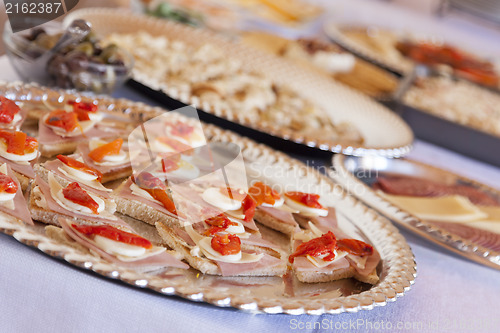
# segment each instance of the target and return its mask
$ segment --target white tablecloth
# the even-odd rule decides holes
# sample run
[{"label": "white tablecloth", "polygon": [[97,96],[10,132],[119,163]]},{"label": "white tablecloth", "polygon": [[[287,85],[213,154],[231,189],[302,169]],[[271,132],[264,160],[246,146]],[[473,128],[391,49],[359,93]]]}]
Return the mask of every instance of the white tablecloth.
[{"label": "white tablecloth", "polygon": [[[115,332],[120,331],[135,332],[229,332],[242,331],[275,332],[332,330],[338,328],[342,331],[402,331],[499,332],[500,322],[498,299],[500,295],[500,272],[468,261],[441,249],[406,232],[402,231],[414,251],[418,265],[418,276],[415,284],[407,294],[395,302],[371,311],[319,316],[255,315],[188,301],[174,297],[168,297],[127,286],[72,267],[25,246],[9,236],[0,234],[0,332]],[[500,169],[468,158],[424,142],[417,141],[411,154],[412,158],[454,171],[478,180],[500,189]],[[16,76],[5,57],[0,57],[0,79],[13,80]],[[115,95],[148,102],[146,98],[128,89],[124,88]]]}]

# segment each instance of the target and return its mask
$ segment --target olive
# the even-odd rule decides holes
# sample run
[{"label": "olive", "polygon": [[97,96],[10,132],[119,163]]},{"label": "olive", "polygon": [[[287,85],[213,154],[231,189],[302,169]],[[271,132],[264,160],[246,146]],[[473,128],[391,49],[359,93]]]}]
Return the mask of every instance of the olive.
[{"label": "olive", "polygon": [[47,50],[52,48],[54,47],[58,39],[56,36],[45,34],[39,34],[35,40],[35,44],[42,48],[47,49]]},{"label": "olive", "polygon": [[38,27],[31,30],[29,36],[26,38],[31,41],[32,41],[36,40],[39,35],[42,34],[47,34],[45,30],[42,28]]},{"label": "olive", "polygon": [[100,56],[106,63],[111,63],[117,60],[120,60],[121,58],[118,47],[114,44],[111,44],[104,48]]},{"label": "olive", "polygon": [[91,42],[83,42],[74,47],[75,52],[76,51],[79,51],[84,53],[89,57],[91,57],[92,56],[94,52],[94,48]]}]

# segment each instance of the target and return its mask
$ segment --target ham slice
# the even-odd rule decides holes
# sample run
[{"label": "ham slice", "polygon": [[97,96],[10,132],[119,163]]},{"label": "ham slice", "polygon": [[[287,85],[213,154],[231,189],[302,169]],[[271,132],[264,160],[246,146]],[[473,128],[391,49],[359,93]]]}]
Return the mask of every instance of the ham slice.
[{"label": "ham slice", "polygon": [[79,182],[79,184],[84,190],[92,192],[97,194],[107,199],[111,198],[109,193],[108,191],[100,190],[97,189],[79,181],[78,179],[74,179],[69,177],[61,172],[61,171],[58,169],[64,165],[60,160],[56,159],[51,161],[46,162],[43,166],[48,170],[62,178],[70,182],[75,182],[75,181]]},{"label": "ham slice", "polygon": [[253,263],[246,263],[240,264],[223,262],[219,261],[215,261],[218,266],[221,270],[222,276],[232,276],[241,274],[246,273],[248,274],[252,272],[258,271],[264,268],[268,269],[279,265],[283,263],[283,261],[267,254],[263,254],[265,255],[258,261]]},{"label": "ham slice", "polygon": [[270,242],[261,238],[261,237],[257,235],[252,234],[247,238],[241,238],[242,245],[243,244],[254,246],[266,247],[268,248],[275,249],[279,248],[277,245]]},{"label": "ham slice", "polygon": [[278,220],[282,223],[296,226],[298,224],[297,223],[293,217],[292,213],[287,211],[281,210],[277,208],[273,207],[260,206],[255,209],[262,211]]},{"label": "ham slice", "polygon": [[183,229],[176,227],[178,228],[174,228],[173,231],[176,235],[182,239],[190,246],[194,246],[196,245],[187,232],[186,233]]},{"label": "ham slice", "polygon": [[130,177],[123,185],[119,187],[118,192],[117,190],[116,195],[124,199],[133,200],[147,205],[173,218],[177,218],[177,216],[168,211],[161,203],[138,196],[132,193],[129,186],[133,183]]},{"label": "ham slice", "polygon": [[88,138],[109,138],[120,137],[124,135],[123,130],[106,127],[101,128],[97,125],[87,131],[81,135],[70,137],[63,137],[57,134],[48,126],[47,126],[43,120],[44,117],[41,117],[39,121],[38,134],[37,138],[39,143],[47,145],[56,144],[60,144],[70,142],[75,142],[88,141]]},{"label": "ham slice", "polygon": [[0,164],[7,163],[12,169],[13,170],[19,173],[24,175],[29,178],[34,178],[35,174],[32,165],[34,161],[29,164],[19,164],[13,161],[11,161],[0,156]]},{"label": "ham slice", "polygon": [[67,235],[71,237],[75,241],[96,253],[101,257],[106,260],[124,267],[140,269],[140,268],[149,267],[156,269],[162,267],[175,267],[184,269],[188,269],[190,267],[167,252],[163,252],[159,254],[135,261],[129,262],[124,262],[112,255],[106,252],[90,241],[71,227],[68,220],[64,218],[59,218],[60,223]]},{"label": "ham slice", "polygon": [[350,265],[349,261],[344,258],[339,259],[326,266],[321,268],[317,267],[310,262],[306,257],[301,256],[294,258],[293,267],[295,270],[302,271],[308,271],[320,273],[327,273],[331,272],[335,270],[344,269],[348,268]]},{"label": "ham slice", "polygon": [[500,204],[499,201],[488,194],[480,190],[468,185],[462,185],[458,184],[454,185],[450,185],[416,177],[397,175],[399,176],[389,176],[379,177],[373,187],[389,194],[398,195],[424,197],[437,197],[451,195],[459,195],[467,197],[474,204],[490,206],[493,205],[495,206]]},{"label": "ham slice", "polygon": [[36,185],[38,185],[40,189],[47,204],[49,210],[53,211],[60,214],[77,218],[88,221],[116,226],[120,226],[130,228],[125,222],[118,218],[114,220],[106,219],[99,216],[98,215],[94,217],[80,214],[74,211],[67,210],[59,205],[54,199],[51,194],[49,185],[42,179],[37,175],[35,178]]},{"label": "ham slice", "polygon": [[356,270],[361,276],[368,276],[377,266],[380,261],[380,255],[376,249],[374,247],[374,251],[372,255],[368,257],[364,268],[359,268],[354,261],[353,261],[348,257],[346,257],[347,259]]},{"label": "ham slice", "polygon": [[118,169],[131,168],[131,164],[128,157],[125,162],[121,164],[109,166],[105,166],[97,164],[87,155],[91,152],[88,145],[88,141],[77,145],[77,153],[79,153],[83,159],[85,164],[93,168],[98,170],[102,173],[105,174],[113,172]]},{"label": "ham slice", "polygon": [[0,204],[0,211],[8,215],[10,215],[20,220],[29,225],[34,225],[25,199],[22,192],[21,186],[18,180],[13,173],[11,168],[7,163],[7,175],[18,185],[17,191],[13,200],[14,202],[14,211]]}]

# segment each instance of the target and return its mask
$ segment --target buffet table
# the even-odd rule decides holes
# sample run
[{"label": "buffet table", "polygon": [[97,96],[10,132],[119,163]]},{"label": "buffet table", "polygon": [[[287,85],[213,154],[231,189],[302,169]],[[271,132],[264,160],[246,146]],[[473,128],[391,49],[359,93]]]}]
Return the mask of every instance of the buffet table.
[{"label": "buffet table", "polygon": [[[1,311],[0,332],[55,331],[143,331],[150,332],[163,331],[182,332],[203,331],[232,332],[241,330],[287,332],[291,330],[313,331],[319,328],[327,330],[384,330],[463,331],[495,331],[500,325],[500,320],[497,315],[497,297],[500,293],[499,272],[463,259],[401,229],[415,253],[418,268],[418,276],[415,284],[407,294],[393,303],[367,311],[322,316],[258,315],[191,302],[175,297],[167,297],[102,278],[58,261],[28,247],[5,235],[0,235],[0,303]],[[430,144],[417,140],[411,158],[451,170],[500,189],[500,169],[476,161]],[[0,58],[1,79],[12,81],[17,79],[5,56]],[[113,95],[155,104],[126,86]],[[316,166],[325,162],[315,159]]]}]

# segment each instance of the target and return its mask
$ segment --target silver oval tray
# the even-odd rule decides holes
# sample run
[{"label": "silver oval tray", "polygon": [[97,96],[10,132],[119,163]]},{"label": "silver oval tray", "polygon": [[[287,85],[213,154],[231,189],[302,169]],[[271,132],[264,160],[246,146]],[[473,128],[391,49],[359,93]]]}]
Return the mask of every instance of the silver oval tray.
[{"label": "silver oval tray", "polygon": [[425,164],[407,159],[389,159],[365,157],[367,158],[346,157],[337,154],[333,159],[334,171],[330,172],[330,176],[338,183],[367,205],[373,208],[399,225],[430,241],[439,245],[457,254],[481,264],[500,270],[500,252],[498,251],[500,234],[493,249],[487,242],[495,235],[485,238],[473,232],[474,228],[470,228],[453,225],[436,224],[424,221],[394,205],[379,195],[368,185],[380,174],[387,173],[421,177],[451,184],[457,183],[470,185],[500,199],[500,191],[454,173]]},{"label": "silver oval tray", "polygon": [[[84,19],[90,22],[97,33],[104,36],[114,33],[134,33],[145,31],[152,35],[165,37],[173,41],[178,40],[192,47],[200,47],[208,43],[222,50],[228,59],[239,59],[244,65],[245,70],[258,71],[275,82],[289,87],[303,97],[313,102],[324,111],[323,117],[329,117],[335,122],[348,122],[355,126],[364,138],[364,144],[351,144],[337,140],[328,140],[324,137],[313,134],[305,134],[290,128],[285,128],[261,119],[252,119],[243,113],[215,102],[210,103],[186,92],[182,92],[164,79],[155,79],[146,73],[135,68],[132,73],[133,80],[154,97],[167,104],[170,99],[176,101],[171,106],[180,107],[179,102],[183,105],[192,105],[211,115],[228,122],[234,126],[223,125],[236,129],[242,133],[247,133],[251,130],[252,135],[260,140],[271,134],[270,142],[274,142],[275,146],[281,147],[285,144],[296,143],[316,153],[320,150],[357,156],[373,154],[390,157],[400,157],[409,153],[413,140],[413,133],[406,123],[388,109],[360,93],[333,81],[328,77],[301,68],[291,61],[270,55],[240,43],[236,43],[207,30],[196,29],[172,22],[134,14],[122,10],[98,8],[90,8],[74,11],[67,15],[64,22],[68,23],[75,19]],[[392,136],[385,135],[387,130],[391,130]],[[244,127],[240,128],[234,124]]]},{"label": "silver oval tray", "polygon": [[[281,184],[319,193],[326,200],[326,204],[336,206],[340,226],[352,234],[357,234],[373,244],[381,254],[381,263],[377,268],[380,280],[377,285],[371,286],[349,279],[328,283],[302,284],[290,276],[280,277],[225,277],[204,275],[193,269],[185,270],[169,268],[164,271],[146,274],[133,271],[58,243],[44,235],[42,224],[34,227],[0,221],[0,231],[55,258],[59,258],[74,265],[112,279],[120,280],[136,287],[150,289],[165,295],[175,295],[197,302],[205,302],[221,307],[232,307],[251,312],[301,314],[314,314],[352,312],[381,306],[403,295],[413,284],[416,274],[416,265],[410,247],[390,222],[345,192],[327,177],[297,161],[257,143],[211,125],[204,125],[204,132],[210,141],[233,142],[241,147],[250,177],[264,179],[271,185]],[[10,84],[0,83],[0,94],[10,98],[32,103],[40,103],[44,100],[53,103],[67,99],[74,99],[79,96],[68,92],[50,90],[36,85]],[[97,98],[100,105],[117,112],[146,119],[164,112],[164,110],[121,99]],[[257,175],[265,169],[265,176]]]}]

